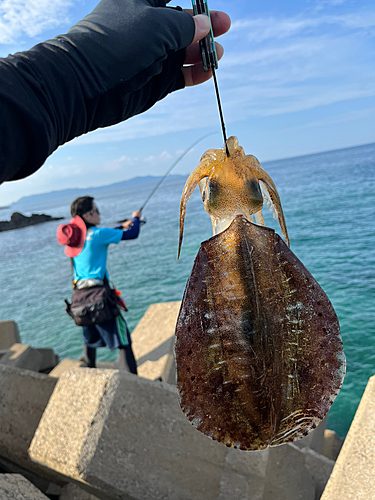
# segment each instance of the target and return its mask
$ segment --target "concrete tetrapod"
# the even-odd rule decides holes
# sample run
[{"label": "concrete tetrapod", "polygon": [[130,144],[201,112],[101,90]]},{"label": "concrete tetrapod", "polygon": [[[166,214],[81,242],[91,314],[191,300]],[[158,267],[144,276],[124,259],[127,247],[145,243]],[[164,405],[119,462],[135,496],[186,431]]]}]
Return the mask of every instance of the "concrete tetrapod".
[{"label": "concrete tetrapod", "polygon": [[370,500],[375,499],[374,477],[375,463],[375,376],[371,376],[368,383],[333,470],[323,494],[320,500]]},{"label": "concrete tetrapod", "polygon": [[165,383],[149,381],[120,370],[94,370],[80,368],[61,375],[35,434],[29,450],[30,457],[40,464],[56,471],[70,479],[84,484],[85,488],[101,498],[136,500],[225,500],[273,500],[275,493],[278,500],[315,500],[315,486],[313,476],[306,465],[304,450],[293,445],[252,453],[229,449],[199,433],[187,420],[179,408],[176,387]]},{"label": "concrete tetrapod", "polygon": [[24,468],[40,474],[40,468],[29,459],[27,451],[44,410],[56,384],[56,379],[32,371],[15,368],[0,363],[0,456]]},{"label": "concrete tetrapod", "polygon": [[0,500],[48,500],[48,498],[41,492],[31,483],[20,474],[0,474]]},{"label": "concrete tetrapod", "polygon": [[0,350],[7,349],[11,347],[15,343],[20,343],[21,341],[18,326],[16,322],[12,320],[6,320],[4,321],[0,321]]}]

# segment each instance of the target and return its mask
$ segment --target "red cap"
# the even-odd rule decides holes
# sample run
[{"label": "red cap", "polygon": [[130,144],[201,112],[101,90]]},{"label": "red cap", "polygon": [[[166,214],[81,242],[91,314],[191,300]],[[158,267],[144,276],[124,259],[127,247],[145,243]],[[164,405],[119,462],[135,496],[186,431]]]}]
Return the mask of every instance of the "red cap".
[{"label": "red cap", "polygon": [[79,255],[83,248],[85,242],[87,229],[85,223],[81,217],[77,215],[71,220],[68,224],[60,225],[57,230],[57,238],[60,244],[66,246],[65,250],[65,254],[70,257],[75,257]]}]

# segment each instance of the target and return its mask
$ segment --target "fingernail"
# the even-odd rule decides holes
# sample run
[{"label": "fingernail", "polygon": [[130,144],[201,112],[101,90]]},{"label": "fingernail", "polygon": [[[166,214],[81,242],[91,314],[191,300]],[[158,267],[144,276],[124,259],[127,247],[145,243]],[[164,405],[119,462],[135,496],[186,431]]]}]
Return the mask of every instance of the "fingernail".
[{"label": "fingernail", "polygon": [[194,17],[195,21],[197,24],[197,26],[201,32],[208,32],[211,26],[210,20],[208,16],[204,14],[200,14],[195,16]]}]

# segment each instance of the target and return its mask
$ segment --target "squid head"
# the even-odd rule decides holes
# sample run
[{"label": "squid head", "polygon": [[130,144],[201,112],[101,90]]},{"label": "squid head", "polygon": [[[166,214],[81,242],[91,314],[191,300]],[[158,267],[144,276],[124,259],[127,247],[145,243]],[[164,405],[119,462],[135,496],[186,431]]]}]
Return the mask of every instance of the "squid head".
[{"label": "squid head", "polygon": [[271,178],[263,169],[255,156],[245,154],[236,137],[232,136],[227,141],[229,156],[226,155],[226,148],[218,149],[211,149],[204,153],[198,166],[188,178],[183,191],[180,207],[180,231],[178,257],[180,254],[187,203],[198,183],[204,206],[211,219],[214,235],[220,233],[228,227],[237,215],[242,215],[248,220],[252,222],[254,217],[257,224],[264,226],[264,220],[261,212],[265,200],[275,219],[279,222],[284,239],[289,246],[289,239],[280,199],[276,187]]}]

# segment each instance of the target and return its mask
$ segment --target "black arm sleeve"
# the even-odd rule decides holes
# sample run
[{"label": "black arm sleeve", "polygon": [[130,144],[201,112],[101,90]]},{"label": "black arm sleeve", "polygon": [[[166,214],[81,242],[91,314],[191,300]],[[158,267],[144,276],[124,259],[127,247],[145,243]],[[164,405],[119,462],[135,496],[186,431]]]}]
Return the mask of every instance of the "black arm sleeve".
[{"label": "black arm sleeve", "polygon": [[184,58],[184,48],[190,44],[194,35],[194,21],[187,13],[165,7],[164,0],[102,0],[95,9],[67,33],[38,45],[26,52],[16,54],[0,60],[0,182],[23,178],[35,172],[58,146],[86,132],[117,123],[146,110],[169,93],[185,86],[181,69]]},{"label": "black arm sleeve", "polygon": [[133,218],[133,223],[130,229],[126,230],[123,231],[122,240],[126,240],[135,239],[138,237],[140,230],[140,220],[138,217],[134,217],[136,218]]}]

